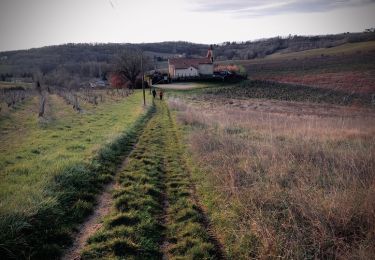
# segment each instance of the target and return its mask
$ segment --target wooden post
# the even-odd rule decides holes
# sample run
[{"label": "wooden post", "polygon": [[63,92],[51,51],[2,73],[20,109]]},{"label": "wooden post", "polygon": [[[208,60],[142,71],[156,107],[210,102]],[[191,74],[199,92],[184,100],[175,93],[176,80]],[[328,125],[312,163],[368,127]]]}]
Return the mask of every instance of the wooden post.
[{"label": "wooden post", "polygon": [[141,66],[142,82],[142,86],[143,96],[144,106],[146,106],[145,92],[144,83],[144,78],[143,63],[143,51],[141,51]]},{"label": "wooden post", "polygon": [[152,84],[152,78],[149,78],[148,80],[149,92],[151,93],[149,93],[151,96],[152,92],[151,88]]},{"label": "wooden post", "polygon": [[41,117],[45,116],[44,115],[45,109],[45,97],[42,93],[40,96],[40,101],[39,112],[38,116]]}]

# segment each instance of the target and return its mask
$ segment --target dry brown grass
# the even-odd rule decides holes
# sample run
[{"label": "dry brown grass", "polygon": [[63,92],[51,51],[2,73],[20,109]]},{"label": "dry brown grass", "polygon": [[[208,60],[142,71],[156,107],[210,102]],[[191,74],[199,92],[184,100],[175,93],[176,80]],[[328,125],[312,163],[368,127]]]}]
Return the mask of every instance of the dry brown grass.
[{"label": "dry brown grass", "polygon": [[171,99],[169,103],[171,107],[177,110],[179,120],[191,130],[188,140],[193,157],[203,169],[196,176],[198,189],[210,213],[215,226],[230,257],[242,258],[311,258],[368,259],[375,254],[375,118],[373,110],[333,106],[314,105],[299,103],[250,100],[245,101],[211,100],[200,101],[195,98],[190,104],[178,99]]}]

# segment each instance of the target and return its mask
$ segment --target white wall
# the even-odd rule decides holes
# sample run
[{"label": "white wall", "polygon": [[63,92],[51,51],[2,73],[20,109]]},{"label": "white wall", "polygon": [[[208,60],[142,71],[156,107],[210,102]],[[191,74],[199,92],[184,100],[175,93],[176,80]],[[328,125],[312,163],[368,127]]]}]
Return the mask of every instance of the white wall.
[{"label": "white wall", "polygon": [[199,64],[199,69],[197,70],[196,68],[192,67],[190,67],[186,69],[174,69],[176,68],[172,65],[169,65],[169,73],[171,77],[171,78],[186,77],[192,77],[199,76],[199,74],[206,75],[213,75],[213,72],[214,68],[213,64]]},{"label": "white wall", "polygon": [[213,72],[214,68],[213,64],[199,64],[199,73],[205,75],[213,75]]},{"label": "white wall", "polygon": [[198,70],[193,67],[190,67],[186,69],[175,69],[175,74],[171,77],[175,78],[180,77],[192,77],[199,76],[199,74]]},{"label": "white wall", "polygon": [[175,71],[174,66],[169,64],[168,68],[169,66],[169,73],[170,77],[174,78]]}]

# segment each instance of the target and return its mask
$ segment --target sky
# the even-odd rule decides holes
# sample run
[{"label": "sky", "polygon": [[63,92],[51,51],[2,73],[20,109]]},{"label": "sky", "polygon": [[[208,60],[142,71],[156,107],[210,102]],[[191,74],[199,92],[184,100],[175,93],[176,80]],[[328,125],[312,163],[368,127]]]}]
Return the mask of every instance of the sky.
[{"label": "sky", "polygon": [[246,41],[277,36],[333,34],[347,32],[360,32],[366,29],[375,27],[375,0],[218,0],[0,0],[0,51],[23,49],[68,43],[106,43],[110,42],[125,43],[157,42],[168,41],[186,41],[198,43],[221,43],[227,41]]}]

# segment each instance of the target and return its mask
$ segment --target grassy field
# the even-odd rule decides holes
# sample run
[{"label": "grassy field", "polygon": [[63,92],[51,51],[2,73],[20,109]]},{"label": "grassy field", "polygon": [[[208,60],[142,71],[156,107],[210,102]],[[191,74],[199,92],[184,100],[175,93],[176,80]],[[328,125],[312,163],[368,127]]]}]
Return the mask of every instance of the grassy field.
[{"label": "grassy field", "polygon": [[113,192],[114,202],[114,209],[105,221],[103,228],[88,240],[89,244],[82,254],[83,259],[103,258],[108,259],[161,259],[165,256],[169,259],[217,259],[217,253],[203,224],[204,220],[199,208],[193,197],[189,175],[189,171],[186,167],[183,150],[179,143],[179,133],[165,103],[157,101],[155,115],[148,123],[136,147],[128,159],[125,167],[118,176],[118,188]]},{"label": "grassy field", "polygon": [[203,83],[195,82],[181,82],[181,83],[163,84],[158,84],[157,87],[160,88],[164,89],[183,90],[188,90],[198,88],[207,87],[207,84]]},{"label": "grassy field", "polygon": [[[81,112],[76,112],[60,95],[48,94],[44,118],[38,118],[39,98],[31,95],[12,106],[3,105],[0,114],[0,259],[57,259],[67,252],[80,253],[83,259],[239,259],[266,258],[309,259],[368,259],[375,254],[375,213],[375,163],[375,134],[374,97],[367,94],[258,80],[246,80],[239,83],[173,84],[164,89],[168,102],[153,100],[147,95],[148,107],[143,107],[141,91],[126,97],[116,92],[103,91],[98,105],[92,105],[83,93],[79,93]],[[76,251],[72,250],[72,238],[78,238],[84,222],[97,225],[81,243]],[[98,222],[90,222],[87,218],[92,212],[96,213],[104,191],[108,201]]]},{"label": "grassy field", "polygon": [[279,82],[299,84],[321,87],[331,89],[337,89],[349,93],[375,93],[375,42],[371,41],[370,42],[354,43],[350,43],[331,48],[317,49],[305,51],[289,53],[277,53],[262,59],[256,59],[244,61],[227,61],[222,63],[232,63],[239,64],[246,68],[248,75],[251,79],[270,80]]},{"label": "grassy field", "polygon": [[318,57],[324,55],[354,55],[362,53],[362,52],[369,53],[373,52],[375,49],[375,41],[367,41],[369,42],[349,43],[344,44],[336,47],[328,48],[321,48],[303,51],[286,53],[280,52],[271,55],[267,55],[265,59],[293,59],[313,57]]},{"label": "grassy field", "polygon": [[49,95],[46,119],[41,120],[37,118],[38,100],[34,98],[3,114],[0,121],[0,155],[0,205],[1,253],[9,255],[15,254],[19,257],[43,258],[47,256],[51,257],[60,253],[62,245],[69,243],[69,238],[72,227],[90,212],[103,183],[109,180],[114,173],[119,162],[120,155],[130,151],[131,145],[136,139],[138,133],[133,131],[140,128],[145,120],[145,114],[147,110],[142,107],[142,94],[138,92],[126,98],[112,100],[109,96],[106,102],[98,106],[93,106],[89,104],[82,104],[83,113],[77,113],[59,97],[55,95]]},{"label": "grassy field", "polygon": [[247,80],[239,83],[226,83],[206,84],[206,87],[202,86],[199,88],[187,88],[179,92],[179,88],[173,89],[169,89],[168,93],[172,96],[188,95],[192,98],[201,99],[224,99],[228,101],[231,99],[247,99],[252,98],[290,101],[307,102],[329,104],[352,106],[361,106],[374,107],[374,97],[371,95],[360,93],[348,93],[340,90],[320,88],[308,86],[259,80]]},{"label": "grassy field", "polygon": [[[14,211],[18,205],[22,208],[29,208],[27,197],[33,197],[33,190],[37,191],[57,173],[68,166],[80,162],[88,162],[102,145],[113,140],[121,134],[126,128],[131,126],[144,111],[141,105],[141,96],[139,93],[122,102],[106,103],[99,107],[87,110],[82,114],[77,113],[61,99],[57,96],[51,96],[51,120],[47,122],[40,122],[37,117],[37,100],[35,99],[24,105],[23,109],[14,112],[6,118],[2,118],[0,128],[1,134],[0,145],[1,153],[0,164],[1,188],[0,197],[2,202],[1,207],[1,212]],[[18,187],[23,187],[21,191]]]},{"label": "grassy field", "polygon": [[200,96],[198,90],[187,92],[169,100],[169,105],[175,112],[179,123],[185,127],[186,143],[190,152],[189,165],[194,168],[193,175],[198,194],[208,211],[215,231],[223,245],[229,259],[271,258],[304,259],[370,259],[374,254],[375,242],[374,209],[375,181],[374,176],[375,138],[375,120],[373,108],[353,106],[340,106],[327,103],[313,103],[308,100],[286,101],[282,98],[245,96],[240,92],[219,88],[219,92],[224,90],[225,95],[205,95],[205,89]]}]

